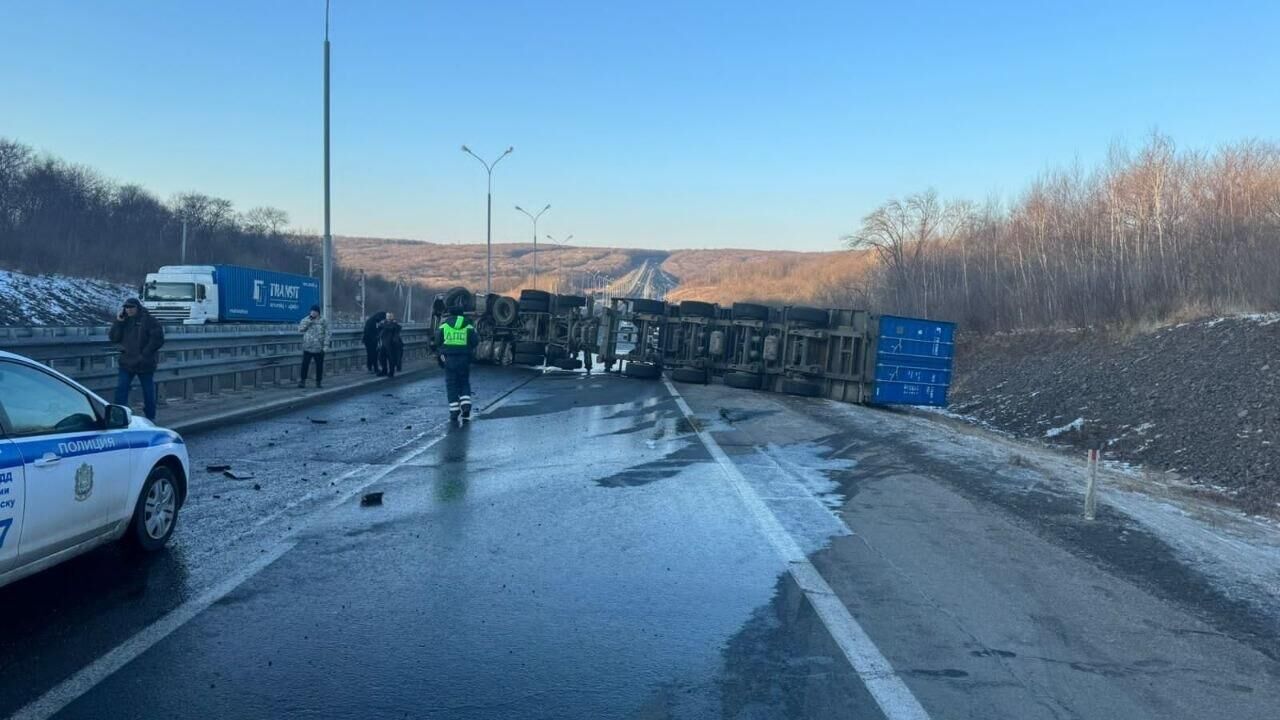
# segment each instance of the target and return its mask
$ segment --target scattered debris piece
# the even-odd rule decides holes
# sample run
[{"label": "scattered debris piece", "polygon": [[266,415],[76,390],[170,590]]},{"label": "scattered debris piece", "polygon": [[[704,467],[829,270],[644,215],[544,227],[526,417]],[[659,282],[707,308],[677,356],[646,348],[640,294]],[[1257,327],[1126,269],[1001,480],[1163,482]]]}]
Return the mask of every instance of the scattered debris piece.
[{"label": "scattered debris piece", "polygon": [[383,500],[383,492],[380,491],[376,492],[372,492],[366,493],[362,496],[361,503],[362,506],[368,506],[381,505]]},{"label": "scattered debris piece", "polygon": [[254,475],[249,472],[244,472],[228,469],[223,471],[224,476],[236,480],[244,480],[253,479]]},{"label": "scattered debris piece", "polygon": [[253,489],[256,490],[261,490],[261,485],[257,483],[256,482],[253,486]]},{"label": "scattered debris piece", "polygon": [[223,472],[229,470],[232,466],[229,464],[208,464],[206,467],[206,471],[212,473]]},{"label": "scattered debris piece", "polygon": [[329,421],[327,419],[317,418],[309,418],[310,422],[317,424],[328,424]]}]

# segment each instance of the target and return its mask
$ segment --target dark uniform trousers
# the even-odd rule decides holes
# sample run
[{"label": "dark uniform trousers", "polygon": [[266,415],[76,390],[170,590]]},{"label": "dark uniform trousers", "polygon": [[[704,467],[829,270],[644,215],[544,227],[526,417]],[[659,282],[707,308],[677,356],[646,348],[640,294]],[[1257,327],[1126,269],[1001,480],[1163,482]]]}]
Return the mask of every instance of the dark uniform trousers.
[{"label": "dark uniform trousers", "polygon": [[470,351],[464,353],[450,353],[444,354],[446,387],[450,410],[455,411],[460,410],[462,406],[470,406],[472,393],[470,381],[471,357]]}]

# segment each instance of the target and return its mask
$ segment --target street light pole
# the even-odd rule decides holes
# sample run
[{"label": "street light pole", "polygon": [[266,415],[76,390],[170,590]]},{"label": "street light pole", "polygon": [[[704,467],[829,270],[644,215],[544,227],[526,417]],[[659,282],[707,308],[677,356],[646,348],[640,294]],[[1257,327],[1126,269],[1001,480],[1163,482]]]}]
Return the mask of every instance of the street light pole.
[{"label": "street light pole", "polygon": [[515,209],[526,215],[531,219],[533,226],[533,283],[534,289],[537,289],[537,222],[541,215],[551,208],[549,203],[535,215],[534,215],[517,205]]},{"label": "street light pole", "polygon": [[323,316],[332,321],[333,244],[330,219],[330,51],[329,28],[329,0],[326,0],[325,14],[323,115],[324,173],[324,222],[322,288],[323,296]]},{"label": "street light pole", "polygon": [[469,149],[466,145],[462,145],[461,150],[479,161],[485,167],[488,179],[487,212],[486,245],[486,296],[492,293],[491,280],[492,263],[491,240],[492,181],[493,168],[504,158],[513,152],[513,147],[509,147],[505,152],[491,163],[486,162]]},{"label": "street light pole", "polygon": [[545,237],[556,244],[559,249],[556,254],[557,264],[557,292],[563,292],[559,285],[564,279],[563,274],[562,255],[565,245],[575,237],[571,234],[562,240],[558,240],[549,234]]}]

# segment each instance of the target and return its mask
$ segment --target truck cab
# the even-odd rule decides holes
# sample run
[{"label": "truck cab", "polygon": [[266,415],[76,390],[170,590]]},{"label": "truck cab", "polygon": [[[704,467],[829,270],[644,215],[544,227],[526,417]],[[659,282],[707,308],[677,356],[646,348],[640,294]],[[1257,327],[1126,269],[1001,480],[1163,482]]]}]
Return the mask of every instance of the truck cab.
[{"label": "truck cab", "polygon": [[219,299],[214,266],[179,265],[175,266],[162,266],[157,272],[147,274],[140,294],[141,302],[153,316],[162,322],[180,322],[184,324],[200,324],[219,321]]}]

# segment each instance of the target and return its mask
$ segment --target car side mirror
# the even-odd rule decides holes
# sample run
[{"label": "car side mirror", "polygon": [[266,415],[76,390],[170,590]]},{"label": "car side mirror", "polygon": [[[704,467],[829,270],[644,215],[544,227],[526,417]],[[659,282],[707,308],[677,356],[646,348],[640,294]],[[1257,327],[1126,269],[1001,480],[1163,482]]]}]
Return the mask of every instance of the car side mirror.
[{"label": "car side mirror", "polygon": [[206,299],[206,287],[203,285],[196,285],[196,299],[202,301]]},{"label": "car side mirror", "polygon": [[123,429],[128,428],[131,424],[133,414],[131,409],[122,405],[111,404],[107,406],[106,413],[106,425],[107,429]]}]

